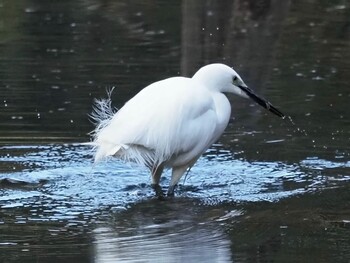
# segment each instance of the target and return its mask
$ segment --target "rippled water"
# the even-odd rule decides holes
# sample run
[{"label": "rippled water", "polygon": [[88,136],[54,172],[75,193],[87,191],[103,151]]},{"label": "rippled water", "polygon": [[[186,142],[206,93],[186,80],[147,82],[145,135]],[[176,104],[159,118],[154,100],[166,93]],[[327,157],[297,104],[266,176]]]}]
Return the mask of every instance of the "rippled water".
[{"label": "rippled water", "polygon": [[[176,193],[176,198],[163,202],[156,199],[151,188],[149,175],[146,170],[112,160],[93,167],[89,149],[78,144],[62,144],[64,145],[26,146],[1,146],[1,164],[11,171],[1,173],[1,215],[0,226],[3,238],[0,247],[25,258],[33,253],[44,261],[52,256],[57,256],[61,250],[65,253],[64,259],[75,258],[78,249],[90,251],[92,245],[95,262],[108,262],[123,261],[138,258],[142,261],[163,260],[167,262],[177,262],[187,259],[194,261],[204,260],[229,261],[237,256],[233,254],[229,228],[235,228],[236,224],[246,224],[252,219],[254,223],[244,230],[254,233],[254,229],[261,231],[264,224],[271,224],[270,217],[278,216],[279,212],[274,215],[270,215],[272,207],[267,210],[259,209],[264,215],[255,215],[256,207],[250,211],[248,203],[268,206],[286,198],[299,199],[303,196],[318,193],[322,190],[348,186],[350,162],[335,162],[314,158],[305,159],[298,164],[286,164],[282,162],[259,162],[233,159],[230,153],[217,145],[202,158],[182,183]],[[301,223],[282,214],[287,222],[281,221],[279,227],[282,232],[288,231],[290,225]],[[344,225],[348,231],[349,220],[343,219],[335,223]],[[162,180],[162,185],[166,186],[169,182],[169,175]],[[242,234],[242,230],[232,232],[234,236]],[[292,213],[299,213],[298,209],[306,209],[302,206]],[[12,226],[12,230],[6,230],[6,226]],[[11,177],[10,183],[4,180]]]},{"label": "rippled water", "polygon": [[[60,1],[55,3],[2,0],[0,6],[0,262],[277,262],[348,262],[350,258],[349,238],[350,232],[349,86],[350,53],[349,6],[346,2],[238,1],[185,1],[170,3],[163,0],[136,4],[125,1]],[[119,107],[146,85],[156,80],[175,75],[192,75],[200,66],[212,62],[222,62],[234,66],[249,86],[268,99],[291,118],[281,120],[248,101],[232,96],[233,117],[223,137],[203,155],[177,188],[175,198],[164,201],[157,200],[150,186],[150,176],[147,170],[112,159],[97,165],[92,164],[92,151],[82,143],[90,140],[88,133],[94,128],[88,119],[94,98],[105,96],[107,88],[116,87],[112,97],[114,106]],[[162,187],[167,190],[170,174],[167,170],[161,180]]]},{"label": "rippled water", "polygon": [[[91,150],[85,146],[77,144],[64,144],[62,145],[32,146],[4,146],[0,148],[2,154],[1,163],[12,170],[1,174],[3,190],[1,199],[3,208],[26,206],[32,202],[50,200],[70,201],[74,198],[74,206],[69,208],[63,207],[61,214],[62,218],[66,212],[71,213],[96,209],[110,206],[123,207],[143,199],[152,198],[153,194],[150,184],[150,175],[147,169],[143,169],[117,160],[111,159],[105,163],[94,165],[91,161]],[[347,182],[350,178],[346,172],[350,166],[350,161],[334,162],[316,158],[310,158],[303,160],[298,164],[286,164],[282,162],[262,162],[233,159],[230,153],[224,150],[220,153],[222,145],[218,145],[205,155],[183,180],[177,192],[180,197],[197,198],[205,202],[219,203],[229,201],[268,201],[273,202],[285,197],[318,189]],[[170,175],[166,172],[161,183],[165,188],[169,183]],[[331,174],[333,169],[342,176],[329,176],[325,173]],[[59,209],[54,212],[54,217],[60,213]],[[13,155],[6,154],[9,150]],[[61,207],[60,201],[56,206]],[[13,180],[7,182],[6,178]]]}]

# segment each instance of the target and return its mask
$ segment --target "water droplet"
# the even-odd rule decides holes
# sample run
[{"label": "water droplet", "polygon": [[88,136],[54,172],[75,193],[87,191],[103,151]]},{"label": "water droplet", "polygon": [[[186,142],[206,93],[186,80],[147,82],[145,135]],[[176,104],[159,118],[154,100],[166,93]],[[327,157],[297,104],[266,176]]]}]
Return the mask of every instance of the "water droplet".
[{"label": "water droplet", "polygon": [[298,127],[297,127],[295,123],[291,117],[289,116],[287,116],[289,120],[292,124],[294,126],[296,126],[296,127],[296,131],[304,135],[304,136],[308,136],[308,132],[307,134],[306,130],[302,129]]},{"label": "water droplet", "polygon": [[320,76],[315,76],[317,77],[313,77],[312,80],[323,80],[324,78]]},{"label": "water droplet", "polygon": [[292,116],[288,116],[289,121],[294,125],[295,125],[295,124],[292,118],[290,117]]},{"label": "water droplet", "polygon": [[14,120],[16,119],[21,120],[23,119],[23,116],[11,116],[11,119]]},{"label": "water droplet", "polygon": [[335,74],[336,72],[337,74],[337,69],[333,67],[331,69],[331,73]]},{"label": "water droplet", "polygon": [[24,9],[24,12],[27,13],[32,13],[36,12],[36,9],[32,7],[28,7]]}]

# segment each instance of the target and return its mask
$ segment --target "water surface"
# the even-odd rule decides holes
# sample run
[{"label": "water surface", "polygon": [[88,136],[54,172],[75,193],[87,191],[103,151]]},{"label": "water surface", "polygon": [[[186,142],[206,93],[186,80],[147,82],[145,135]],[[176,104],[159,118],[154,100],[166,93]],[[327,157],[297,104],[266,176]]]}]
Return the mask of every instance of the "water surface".
[{"label": "water surface", "polygon": [[[0,6],[0,262],[280,262],[348,262],[350,258],[350,183],[349,74],[350,48],[349,5],[343,1],[324,2],[260,1],[181,1],[173,4],[162,0],[137,4],[126,1],[60,1],[56,3],[37,1],[17,1],[1,0]],[[81,143],[90,140],[88,133],[94,128],[88,118],[94,98],[106,96],[106,89],[116,86],[112,96],[114,106],[119,107],[146,85],[157,80],[176,75],[190,76],[201,66],[213,62],[222,62],[235,67],[248,85],[292,118],[281,120],[253,103],[240,98],[232,97],[232,119],[222,138],[207,151],[181,182],[176,192],[176,198],[162,202],[156,199],[150,186],[150,176],[147,170],[114,159],[94,166],[90,149]],[[160,181],[165,191],[169,182],[169,170]]]}]

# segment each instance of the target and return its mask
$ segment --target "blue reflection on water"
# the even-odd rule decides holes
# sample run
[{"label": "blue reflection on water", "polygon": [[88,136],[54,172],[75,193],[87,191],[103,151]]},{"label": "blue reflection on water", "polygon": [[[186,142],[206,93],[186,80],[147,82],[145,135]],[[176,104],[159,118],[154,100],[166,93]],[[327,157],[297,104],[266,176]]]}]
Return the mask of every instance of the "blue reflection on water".
[{"label": "blue reflection on water", "polygon": [[[94,166],[91,161],[91,151],[87,147],[77,144],[66,144],[62,145],[26,146],[4,146],[0,148],[2,168],[4,172],[0,175],[0,179],[9,178],[26,182],[33,187],[1,187],[0,204],[1,208],[26,207],[45,209],[40,214],[41,219],[49,218],[62,219],[71,219],[86,211],[93,211],[102,207],[110,207],[117,210],[127,208],[130,204],[146,199],[153,198],[154,194],[150,186],[150,175],[146,169],[127,164],[115,159]],[[287,164],[280,162],[249,162],[245,160],[233,159],[230,152],[221,150],[217,144],[213,149],[209,150],[206,156],[202,157],[182,181],[177,191],[178,196],[201,199],[205,203],[217,203],[231,201],[275,201],[288,196],[314,190],[319,187],[326,187],[330,182],[345,181],[350,180],[350,176],[344,170],[350,167],[350,162],[336,162],[314,158],[310,158],[302,161],[298,164]],[[323,176],[322,169],[344,169],[342,176]],[[165,171],[161,183],[165,189],[169,183],[169,171]],[[45,184],[35,187],[41,180],[45,180]]]}]

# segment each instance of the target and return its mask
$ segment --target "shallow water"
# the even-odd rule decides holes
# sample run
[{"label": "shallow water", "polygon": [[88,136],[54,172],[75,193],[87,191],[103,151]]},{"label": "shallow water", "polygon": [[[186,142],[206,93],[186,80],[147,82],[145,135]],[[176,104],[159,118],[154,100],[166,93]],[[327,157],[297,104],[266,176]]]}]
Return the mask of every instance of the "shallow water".
[{"label": "shallow water", "polygon": [[[0,262],[282,262],[350,262],[350,167],[349,90],[350,48],[349,7],[348,3],[269,1],[250,2],[246,1],[184,1],[173,4],[164,1],[148,2],[138,5],[123,1],[60,1],[55,3],[2,0],[0,4],[0,251]],[[107,88],[116,87],[112,97],[114,106],[120,107],[143,87],[156,80],[175,75],[192,75],[198,67],[211,62],[222,62],[234,66],[246,83],[290,117],[282,120],[244,99],[232,97],[232,120],[222,138],[203,155],[176,189],[176,198],[162,202],[156,199],[150,186],[150,175],[146,170],[117,160],[111,160],[94,166],[90,149],[81,143],[89,140],[88,132],[94,128],[88,119],[94,98],[105,96]],[[169,182],[169,170],[160,181],[165,191]]]}]

